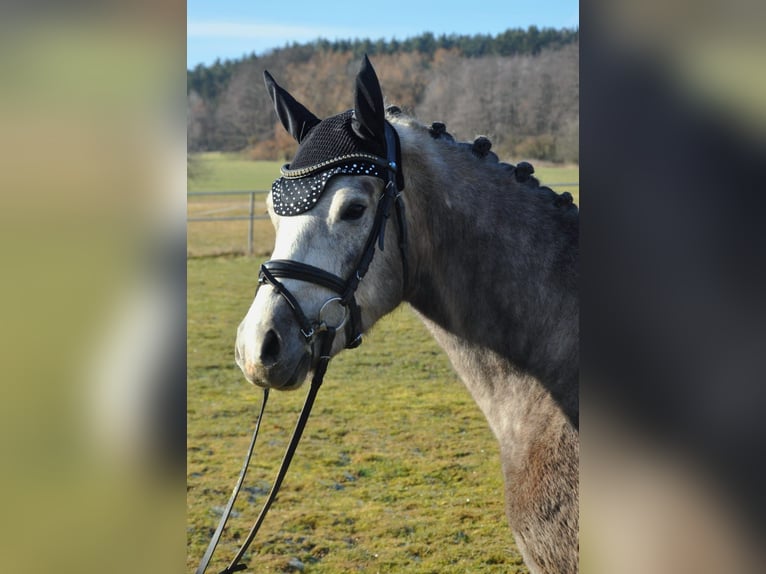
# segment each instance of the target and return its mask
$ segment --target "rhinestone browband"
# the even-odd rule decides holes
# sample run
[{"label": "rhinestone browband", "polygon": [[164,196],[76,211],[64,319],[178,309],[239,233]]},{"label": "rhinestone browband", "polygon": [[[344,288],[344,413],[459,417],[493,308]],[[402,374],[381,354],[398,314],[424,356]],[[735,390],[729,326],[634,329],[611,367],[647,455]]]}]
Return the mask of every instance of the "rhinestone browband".
[{"label": "rhinestone browband", "polygon": [[371,163],[386,168],[390,168],[389,163],[383,158],[372,154],[360,153],[356,153],[338,157],[303,168],[293,169],[289,169],[289,164],[285,164],[281,169],[282,177],[288,179],[297,179],[306,177],[323,171],[337,165],[346,164],[355,160]]},{"label": "rhinestone browband", "polygon": [[[315,206],[324,190],[329,179],[333,176],[339,174],[372,176],[385,180],[388,164],[373,156],[356,154],[352,157],[337,158],[329,162],[324,162],[321,167],[313,166],[299,170],[287,170],[283,168],[283,173],[288,172],[290,176],[284,175],[276,180],[272,186],[272,205],[275,213],[281,216],[289,216],[301,214],[309,210]],[[305,172],[302,176],[293,175],[299,171]],[[370,158],[377,160],[370,162]],[[341,159],[341,165],[337,165]]]}]

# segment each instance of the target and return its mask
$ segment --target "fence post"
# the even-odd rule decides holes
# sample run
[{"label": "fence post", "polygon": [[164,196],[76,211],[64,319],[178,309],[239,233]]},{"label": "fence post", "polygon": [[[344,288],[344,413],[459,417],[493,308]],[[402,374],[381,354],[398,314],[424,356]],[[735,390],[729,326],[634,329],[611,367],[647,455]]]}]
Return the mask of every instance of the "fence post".
[{"label": "fence post", "polygon": [[253,234],[254,228],[254,214],[255,192],[251,191],[250,195],[249,212],[248,242],[248,255],[251,256],[253,255]]}]

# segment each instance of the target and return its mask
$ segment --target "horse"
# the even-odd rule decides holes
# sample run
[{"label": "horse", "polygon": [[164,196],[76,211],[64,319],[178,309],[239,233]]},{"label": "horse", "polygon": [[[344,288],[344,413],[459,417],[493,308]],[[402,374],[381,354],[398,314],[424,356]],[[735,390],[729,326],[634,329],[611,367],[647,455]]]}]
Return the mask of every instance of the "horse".
[{"label": "horse", "polygon": [[[262,265],[257,293],[237,331],[235,359],[248,381],[260,387],[287,390],[299,388],[318,363],[359,344],[362,334],[403,302],[409,303],[443,349],[485,417],[498,442],[505,487],[506,517],[525,563],[533,574],[573,573],[578,571],[579,357],[578,251],[579,211],[568,193],[559,194],[539,184],[529,163],[500,163],[484,137],[472,144],[456,141],[439,122],[427,127],[395,106],[385,107],[379,81],[366,55],[357,76],[353,109],[321,120],[264,72],[266,84],[280,122],[299,144],[294,160],[284,166],[267,199],[269,214],[277,233],[271,261]],[[334,335],[320,344],[317,333],[329,331]],[[399,249],[389,247],[395,237]]]}]

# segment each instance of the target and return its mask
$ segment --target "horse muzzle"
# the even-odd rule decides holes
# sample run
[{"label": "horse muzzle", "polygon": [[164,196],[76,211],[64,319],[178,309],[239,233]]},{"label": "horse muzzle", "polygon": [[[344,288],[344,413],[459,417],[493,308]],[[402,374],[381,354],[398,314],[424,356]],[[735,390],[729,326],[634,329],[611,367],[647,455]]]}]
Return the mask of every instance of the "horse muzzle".
[{"label": "horse muzzle", "polygon": [[287,323],[287,327],[279,328],[277,323],[256,318],[262,314],[254,314],[252,309],[238,327],[235,349],[235,361],[249,382],[259,387],[283,390],[299,389],[307,377],[312,364],[312,355],[311,348],[295,327],[288,312],[280,314]]}]

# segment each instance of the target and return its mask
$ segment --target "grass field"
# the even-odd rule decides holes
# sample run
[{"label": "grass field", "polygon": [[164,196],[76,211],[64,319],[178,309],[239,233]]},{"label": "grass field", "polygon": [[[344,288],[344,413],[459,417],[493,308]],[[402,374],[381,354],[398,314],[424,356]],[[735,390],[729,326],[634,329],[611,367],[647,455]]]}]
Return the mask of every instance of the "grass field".
[{"label": "grass field", "polygon": [[270,190],[272,182],[279,176],[279,170],[283,162],[273,161],[252,161],[242,154],[217,152],[193,154],[193,166],[195,177],[188,179],[187,191],[209,191]]}]

